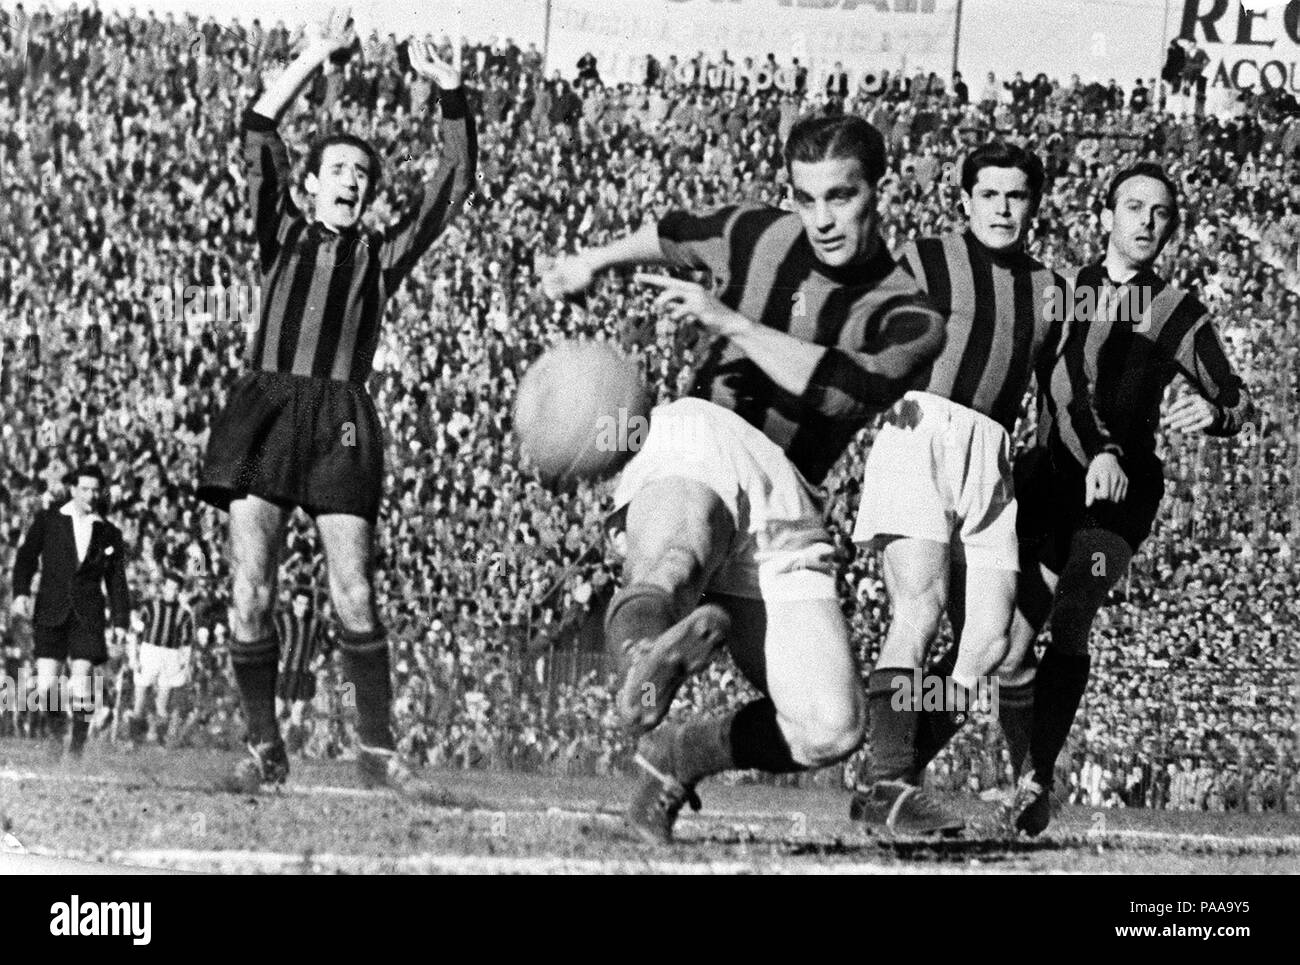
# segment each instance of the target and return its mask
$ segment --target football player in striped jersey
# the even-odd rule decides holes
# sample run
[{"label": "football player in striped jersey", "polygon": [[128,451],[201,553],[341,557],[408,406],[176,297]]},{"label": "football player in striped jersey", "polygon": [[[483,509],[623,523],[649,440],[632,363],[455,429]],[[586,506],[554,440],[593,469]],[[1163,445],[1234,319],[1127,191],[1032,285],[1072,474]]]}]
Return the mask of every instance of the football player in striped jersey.
[{"label": "football player in striped jersey", "polygon": [[324,621],[315,606],[315,594],[309,586],[298,586],[290,597],[290,609],[277,614],[277,627],[284,651],[276,697],[277,716],[281,719],[288,715],[287,750],[291,755],[301,751],[307,739],[306,710],[317,691],[317,676],[328,657],[329,642]]},{"label": "football player in striped jersey", "polygon": [[[1049,825],[1053,771],[1086,687],[1090,669],[1089,635],[1095,617],[1152,527],[1164,490],[1163,463],[1156,454],[1156,432],[1201,432],[1216,436],[1234,436],[1254,415],[1245,385],[1230,364],[1211,316],[1202,302],[1159,277],[1153,267],[1180,223],[1177,187],[1158,164],[1144,161],[1116,174],[1109,187],[1101,222],[1108,235],[1104,259],[1077,272],[1071,295],[1076,317],[1063,354],[1049,382],[1041,385],[1036,448],[1017,463],[1022,569],[1011,648],[1003,668],[1000,716],[1020,779],[1010,810],[1015,828],[1035,836]],[[1193,388],[1160,413],[1166,388],[1180,375]],[[1032,643],[1050,618],[1050,637],[1041,661],[1036,662]],[[1118,488],[1105,485],[1105,478],[1118,478]]]},{"label": "football player in striped jersey", "polygon": [[156,716],[155,733],[158,743],[164,743],[169,729],[169,704],[172,693],[188,683],[194,637],[194,623],[192,613],[181,598],[183,580],[179,573],[170,570],[164,573],[161,596],[151,601],[145,610],[142,639],[131,655],[134,697],[133,708],[127,717],[129,738],[136,744],[146,738],[149,726],[147,707],[149,691],[154,690]]},{"label": "football player in striped jersey", "polygon": [[[654,263],[711,273],[715,287],[653,274],[636,278],[659,289],[656,306],[680,323],[698,323],[707,337],[691,396],[654,408],[644,443],[623,467],[614,500],[626,524],[625,584],[609,605],[606,642],[623,670],[617,705],[626,724],[644,734],[635,759],[645,775],[627,814],[633,830],[649,842],[668,842],[683,803],[699,804],[694,787],[708,775],[739,768],[786,773],[830,764],[851,754],[861,741],[865,713],[861,683],[837,593],[830,538],[825,530],[819,484],[859,429],[921,379],[943,342],[943,319],[887,250],[879,233],[877,185],[885,169],[884,139],[870,124],[857,117],[817,117],[795,123],[785,148],[794,211],[758,205],[730,206],[704,216],[676,210],[611,244],[561,259],[542,277],[546,291],[556,296],[580,292],[606,267]],[[763,696],[723,716],[660,725],[680,684],[723,643]]]},{"label": "football player in striped jersey", "polygon": [[[981,679],[991,678],[1006,653],[1014,609],[1018,562],[1010,435],[1033,374],[1045,381],[1060,350],[1065,326],[1048,297],[1061,279],[1024,251],[1029,227],[1042,195],[1045,171],[1038,157],[1015,145],[992,141],[971,151],[961,167],[962,199],[969,226],[963,232],[918,240],[903,247],[901,260],[948,319],[946,345],[925,381],[888,412],[868,456],[853,541],[882,551],[883,575],[893,617],[868,684],[871,755],[851,804],[851,817],[901,834],[959,831],[965,820],[923,789],[923,767],[970,715]],[[954,661],[943,682],[943,710],[922,713],[922,695],[914,684],[947,609],[955,630]]]},{"label": "football player in striped jersey", "polygon": [[397,756],[390,726],[391,689],[388,644],[373,601],[373,534],[382,495],[383,441],[375,406],[364,384],[372,369],[385,302],[461,208],[475,181],[475,129],[461,85],[460,64],[442,62],[431,44],[410,44],[411,66],[440,86],[442,158],[401,219],[381,232],[362,228],[360,218],[374,197],[381,172],[375,148],[355,136],[330,134],[312,147],[304,187],[315,200],[311,217],[298,210],[290,193],[288,151],[276,128],[300,89],[331,54],[346,51],[356,39],[345,9],[315,30],[304,49],[243,115],[244,154],[250,169],[249,191],[262,275],[261,315],[244,373],[213,422],[198,489],[199,497],[228,512],[233,589],[231,660],[248,729],[248,755],[235,770],[232,785],[245,791],[285,781],[289,766],[274,709],[279,644],[272,616],[277,555],[288,516],[298,506],[313,517],[324,549],[345,679],[354,689],[357,715],[358,765],[365,785],[386,785],[418,797],[426,790]]}]

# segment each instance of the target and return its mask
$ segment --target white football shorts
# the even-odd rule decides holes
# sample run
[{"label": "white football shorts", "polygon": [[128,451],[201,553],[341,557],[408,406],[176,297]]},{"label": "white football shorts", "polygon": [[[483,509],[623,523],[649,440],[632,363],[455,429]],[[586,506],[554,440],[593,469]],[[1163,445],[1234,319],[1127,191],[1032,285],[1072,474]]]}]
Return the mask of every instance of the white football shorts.
[{"label": "white football shorts", "polygon": [[188,680],[188,668],[182,660],[182,649],[169,649],[142,642],[139,654],[139,672],[134,679],[135,687],[157,687],[163,689],[175,689],[185,685]]},{"label": "white football shorts", "polygon": [[628,505],[647,484],[670,477],[685,477],[702,483],[718,494],[736,525],[736,537],[726,560],[715,572],[707,591],[770,602],[837,599],[833,546],[824,525],[821,499],[782,450],[757,428],[726,408],[698,398],[685,398],[654,408],[644,445],[622,471],[614,495],[616,511]]},{"label": "white football shorts", "polygon": [[973,567],[1019,572],[1010,437],[1000,424],[980,413],[932,393],[911,391],[888,412],[866,460],[861,503],[853,534],[855,544],[880,547],[897,537],[926,539],[950,545],[954,559]]}]

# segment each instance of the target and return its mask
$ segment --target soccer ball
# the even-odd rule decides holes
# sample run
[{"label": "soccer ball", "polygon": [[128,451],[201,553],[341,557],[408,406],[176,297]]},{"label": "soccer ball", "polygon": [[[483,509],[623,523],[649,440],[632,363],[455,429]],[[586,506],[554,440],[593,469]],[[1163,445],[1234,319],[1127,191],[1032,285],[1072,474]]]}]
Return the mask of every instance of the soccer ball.
[{"label": "soccer ball", "polygon": [[513,411],[513,426],[521,459],[548,487],[564,488],[579,480],[593,480],[607,477],[620,469],[643,444],[649,429],[650,398],[635,360],[607,343],[584,340],[569,340],[553,346],[528,367],[519,385]]}]

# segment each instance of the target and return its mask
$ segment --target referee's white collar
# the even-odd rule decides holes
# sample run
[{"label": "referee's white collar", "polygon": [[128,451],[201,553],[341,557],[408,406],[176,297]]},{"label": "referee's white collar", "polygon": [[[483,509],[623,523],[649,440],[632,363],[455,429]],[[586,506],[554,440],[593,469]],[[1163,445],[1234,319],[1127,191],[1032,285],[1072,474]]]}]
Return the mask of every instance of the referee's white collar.
[{"label": "referee's white collar", "polygon": [[[75,516],[74,509],[74,502],[70,500],[58,511],[62,514],[71,517]],[[103,522],[102,518],[99,514],[92,511],[87,517],[92,521]]]}]

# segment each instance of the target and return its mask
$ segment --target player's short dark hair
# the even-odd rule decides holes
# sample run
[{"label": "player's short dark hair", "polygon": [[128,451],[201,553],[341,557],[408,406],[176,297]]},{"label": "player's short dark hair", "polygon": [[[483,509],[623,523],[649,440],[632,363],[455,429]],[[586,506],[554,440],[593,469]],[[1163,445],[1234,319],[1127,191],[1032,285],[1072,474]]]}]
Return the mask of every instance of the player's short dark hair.
[{"label": "player's short dark hair", "polygon": [[300,596],[306,597],[309,603],[313,601],[314,595],[312,588],[309,585],[299,584],[293,587],[290,594],[290,600]]},{"label": "player's short dark hair", "polygon": [[1117,201],[1118,190],[1124,182],[1136,177],[1146,177],[1154,179],[1164,185],[1169,194],[1173,211],[1171,222],[1167,233],[1161,244],[1174,234],[1181,221],[1179,189],[1160,164],[1150,161],[1142,161],[1134,164],[1114,175],[1108,187],[1106,198],[1106,208],[1114,212]]},{"label": "player's short dark hair", "polygon": [[368,203],[372,200],[382,177],[382,162],[376,149],[364,139],[350,133],[334,133],[318,137],[311,145],[306,164],[307,173],[319,176],[324,151],[330,146],[339,145],[352,146],[364,152],[368,159],[370,181],[363,202]]},{"label": "player's short dark hair", "polygon": [[1015,144],[999,140],[994,140],[981,145],[971,152],[963,161],[961,173],[961,185],[964,192],[970,195],[978,179],[979,172],[986,168],[1015,168],[1025,173],[1031,194],[1032,205],[1036,209],[1041,200],[1045,179],[1045,171],[1042,161],[1035,153]]},{"label": "player's short dark hair", "polygon": [[180,573],[173,569],[168,569],[163,571],[163,583],[170,582],[177,584],[178,588],[184,586],[184,579]]},{"label": "player's short dark hair", "polygon": [[886,170],[886,152],[884,138],[876,128],[864,119],[854,115],[844,114],[835,116],[815,115],[802,118],[794,124],[786,141],[784,153],[788,171],[794,162],[813,163],[836,159],[856,159],[860,163],[865,177],[873,185],[879,182]]}]

